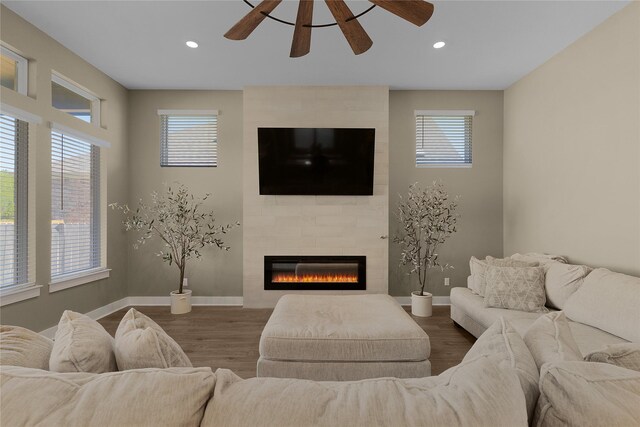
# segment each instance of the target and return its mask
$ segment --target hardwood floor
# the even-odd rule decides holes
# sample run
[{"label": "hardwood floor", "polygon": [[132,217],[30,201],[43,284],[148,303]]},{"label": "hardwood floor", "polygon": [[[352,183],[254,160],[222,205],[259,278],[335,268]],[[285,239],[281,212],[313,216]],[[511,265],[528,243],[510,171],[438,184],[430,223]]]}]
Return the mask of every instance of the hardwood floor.
[{"label": "hardwood floor", "polygon": [[[258,344],[262,330],[273,309],[245,309],[240,307],[206,306],[195,306],[190,314],[175,316],[170,314],[169,307],[163,306],[143,306],[135,308],[153,319],[184,349],[194,366],[208,366],[213,369],[222,368],[230,369],[243,378],[255,377],[256,373],[256,363],[259,357]],[[427,318],[412,317],[429,334],[431,346],[432,375],[436,375],[460,362],[475,340],[473,336],[464,330],[455,326],[449,317],[449,306],[433,306],[433,317]],[[114,313],[99,320],[108,332],[114,335],[120,320],[129,308]]]}]

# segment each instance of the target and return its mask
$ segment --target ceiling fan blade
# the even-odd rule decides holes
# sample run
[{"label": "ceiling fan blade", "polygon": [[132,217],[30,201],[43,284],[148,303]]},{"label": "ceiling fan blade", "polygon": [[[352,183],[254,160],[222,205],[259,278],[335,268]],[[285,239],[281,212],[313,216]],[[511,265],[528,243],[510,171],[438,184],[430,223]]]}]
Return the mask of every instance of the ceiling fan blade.
[{"label": "ceiling fan blade", "polygon": [[233,40],[245,40],[266,17],[265,13],[269,14],[280,4],[282,0],[263,0],[260,4],[255,7],[229,30],[225,33],[224,37]]},{"label": "ceiling fan blade", "polygon": [[434,9],[433,4],[423,0],[368,0],[372,3],[418,26],[421,26],[427,22],[432,16]]},{"label": "ceiling fan blade", "polygon": [[313,8],[314,0],[299,0],[299,4],[298,11],[292,43],[290,57],[300,57],[309,53],[311,44],[311,34],[312,30],[311,26],[313,21]]},{"label": "ceiling fan blade", "polygon": [[358,19],[353,19],[354,15],[343,0],[325,0],[326,4],[336,20],[340,28],[352,49],[355,55],[357,55],[365,52],[372,46],[373,42],[357,20]]}]

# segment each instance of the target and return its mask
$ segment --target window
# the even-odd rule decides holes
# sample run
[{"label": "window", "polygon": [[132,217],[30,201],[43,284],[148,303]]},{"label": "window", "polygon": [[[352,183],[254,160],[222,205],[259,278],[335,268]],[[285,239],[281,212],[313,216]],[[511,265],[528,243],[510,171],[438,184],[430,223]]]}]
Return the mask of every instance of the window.
[{"label": "window", "polygon": [[51,157],[52,182],[51,205],[51,282],[61,281],[70,276],[86,273],[102,266],[100,181],[100,148],[85,140],[55,128],[52,130]]},{"label": "window", "polygon": [[161,166],[216,167],[218,163],[217,148],[217,118],[218,112],[209,110],[205,111],[199,110],[191,111],[159,110],[161,125]]},{"label": "window", "polygon": [[0,82],[1,86],[8,88],[24,95],[27,94],[28,68],[28,60],[7,48],[0,46]]},{"label": "window", "polygon": [[0,289],[14,288],[29,283],[28,194],[28,123],[5,114],[0,114]]},{"label": "window", "polygon": [[470,167],[472,163],[472,119],[475,114],[475,111],[416,111],[416,167]]},{"label": "window", "polygon": [[52,106],[86,122],[100,125],[100,99],[86,90],[59,75],[54,73],[52,76]]}]

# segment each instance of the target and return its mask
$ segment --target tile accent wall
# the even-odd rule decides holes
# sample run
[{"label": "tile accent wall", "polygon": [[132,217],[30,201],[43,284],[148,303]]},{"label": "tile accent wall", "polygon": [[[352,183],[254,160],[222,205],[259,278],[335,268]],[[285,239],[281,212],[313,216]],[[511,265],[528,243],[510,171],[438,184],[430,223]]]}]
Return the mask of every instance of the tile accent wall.
[{"label": "tile accent wall", "polygon": [[[380,237],[388,235],[389,213],[389,87],[306,87],[282,86],[277,87],[248,87],[244,89],[243,102],[244,147],[243,152],[243,293],[244,307],[272,307],[286,291],[264,291],[263,260],[264,255],[365,255],[367,259],[367,293],[388,293],[388,242]],[[260,196],[258,185],[257,127],[347,127],[376,129],[374,174],[374,196]],[[327,294],[329,291],[309,291],[309,294]],[[363,293],[355,291],[343,291],[339,293]]]}]

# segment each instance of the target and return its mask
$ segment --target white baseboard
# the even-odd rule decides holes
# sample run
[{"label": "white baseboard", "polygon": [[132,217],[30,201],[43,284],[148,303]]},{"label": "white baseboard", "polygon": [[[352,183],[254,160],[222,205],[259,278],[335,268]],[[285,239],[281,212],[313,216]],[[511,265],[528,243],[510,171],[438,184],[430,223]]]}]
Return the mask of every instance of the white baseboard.
[{"label": "white baseboard", "polygon": [[[224,297],[210,296],[192,296],[191,301],[193,306],[243,306],[243,297],[233,296]],[[128,298],[130,306],[170,306],[170,296],[133,296]]]},{"label": "white baseboard", "polygon": [[[445,306],[450,305],[450,297],[446,296],[433,296],[432,303],[433,305],[440,306],[440,305]],[[411,297],[395,297],[396,300],[403,306],[407,306],[411,305]]]},{"label": "white baseboard", "polygon": [[[170,297],[166,296],[149,297],[145,296],[139,297],[126,297],[103,306],[84,314],[93,319],[97,320],[124,308],[131,306],[170,306]],[[243,297],[213,297],[197,296],[192,298],[192,305],[197,306],[243,306]],[[40,332],[40,334],[52,339],[55,335],[57,329],[57,325]]]},{"label": "white baseboard", "polygon": [[[89,317],[95,320],[99,319],[117,311],[128,306],[129,306],[129,297],[125,297],[125,298],[115,301],[104,306],[100,307],[85,314]],[[54,337],[57,329],[57,325],[44,330],[39,333],[51,339]]]}]

